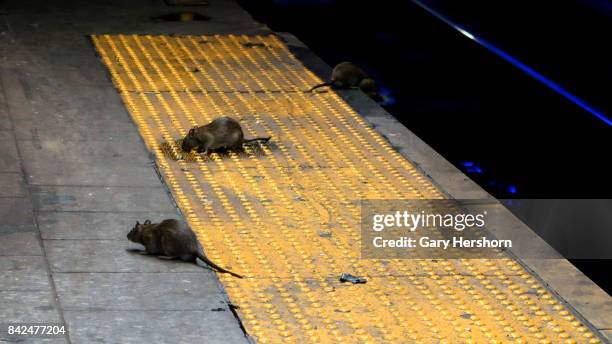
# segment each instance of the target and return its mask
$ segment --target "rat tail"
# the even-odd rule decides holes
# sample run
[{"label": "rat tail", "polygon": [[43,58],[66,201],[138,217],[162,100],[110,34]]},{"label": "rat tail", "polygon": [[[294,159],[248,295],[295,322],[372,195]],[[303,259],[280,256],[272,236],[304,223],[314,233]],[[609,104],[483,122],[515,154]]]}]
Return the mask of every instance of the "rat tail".
[{"label": "rat tail", "polygon": [[257,141],[264,143],[268,142],[271,138],[270,136],[268,137],[262,137],[247,139],[244,140],[244,143],[249,143]]},{"label": "rat tail", "polygon": [[334,83],[334,81],[332,81],[328,82],[322,83],[312,87],[312,88],[307,91],[307,92],[311,92],[316,89],[322,87],[328,86],[332,86]]},{"label": "rat tail", "polygon": [[225,269],[219,266],[214,263],[203,253],[198,250],[196,253],[196,256],[205,263],[216,270],[221,273],[227,273],[235,277],[239,278],[243,278],[244,277],[231,271]]}]

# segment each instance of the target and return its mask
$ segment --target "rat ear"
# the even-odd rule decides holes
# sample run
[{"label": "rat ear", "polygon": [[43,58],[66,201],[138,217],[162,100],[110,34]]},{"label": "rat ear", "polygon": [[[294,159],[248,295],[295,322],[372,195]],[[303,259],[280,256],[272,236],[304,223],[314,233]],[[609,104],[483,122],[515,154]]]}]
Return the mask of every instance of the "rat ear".
[{"label": "rat ear", "polygon": [[193,129],[190,129],[187,136],[195,136],[195,128],[191,128]]},{"label": "rat ear", "polygon": [[147,219],[144,223],[146,225],[151,224],[151,221]]},{"label": "rat ear", "polygon": [[139,226],[140,225],[139,221],[137,221],[136,226]]}]

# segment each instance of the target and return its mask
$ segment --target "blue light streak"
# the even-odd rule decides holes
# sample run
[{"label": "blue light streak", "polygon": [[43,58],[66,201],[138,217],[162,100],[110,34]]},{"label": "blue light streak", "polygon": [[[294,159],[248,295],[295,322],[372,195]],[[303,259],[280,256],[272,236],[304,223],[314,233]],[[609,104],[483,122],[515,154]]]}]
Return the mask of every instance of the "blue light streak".
[{"label": "blue light streak", "polygon": [[411,0],[416,4],[428,12],[444,22],[467,37],[481,45],[513,65],[567,99],[576,105],[603,121],[610,126],[612,126],[612,119],[594,108],[556,83],[541,74],[495,46],[489,42],[467,31],[451,21],[430,7],[417,0]]}]

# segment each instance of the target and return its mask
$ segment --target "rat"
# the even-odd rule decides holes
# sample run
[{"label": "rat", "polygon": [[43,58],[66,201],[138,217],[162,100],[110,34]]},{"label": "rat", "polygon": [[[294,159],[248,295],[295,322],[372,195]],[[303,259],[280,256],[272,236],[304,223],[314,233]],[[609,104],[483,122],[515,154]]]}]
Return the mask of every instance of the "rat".
[{"label": "rat", "polygon": [[316,89],[322,87],[329,86],[335,89],[342,89],[359,88],[371,98],[377,101],[381,100],[383,98],[378,94],[375,81],[367,75],[365,71],[356,65],[350,62],[342,62],[335,66],[332,72],[331,81],[314,86],[307,92],[311,92]]},{"label": "rat", "polygon": [[271,137],[261,137],[249,139],[244,139],[243,131],[238,121],[230,117],[225,116],[214,119],[211,123],[198,127],[190,129],[188,133],[183,140],[181,147],[183,151],[188,152],[196,148],[199,153],[206,153],[210,151],[225,149],[236,150],[241,150],[243,144],[257,141],[268,142]]},{"label": "rat", "polygon": [[179,259],[183,261],[196,263],[198,258],[216,270],[221,273],[228,273],[235,277],[242,278],[242,276],[218,266],[209,259],[203,252],[197,240],[195,233],[186,224],[174,219],[166,219],[159,223],[152,223],[148,219],[141,225],[138,221],[134,228],[127,234],[127,238],[132,242],[139,243],[145,246],[145,253],[151,255],[155,255],[162,259]]}]

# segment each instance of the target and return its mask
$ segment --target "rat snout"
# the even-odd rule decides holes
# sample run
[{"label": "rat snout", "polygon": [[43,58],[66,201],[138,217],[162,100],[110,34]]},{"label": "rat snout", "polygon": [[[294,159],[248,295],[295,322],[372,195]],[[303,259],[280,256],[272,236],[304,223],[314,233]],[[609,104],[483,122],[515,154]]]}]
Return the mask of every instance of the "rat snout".
[{"label": "rat snout", "polygon": [[197,140],[189,136],[184,138],[181,145],[181,149],[185,152],[189,153],[190,152],[199,145]]},{"label": "rat snout", "polygon": [[127,233],[127,239],[133,242],[135,242],[136,231],[135,230],[131,230],[131,231]]},{"label": "rat snout", "polygon": [[182,143],[181,148],[184,152],[190,152],[191,149],[190,149],[186,139],[184,139]]}]

